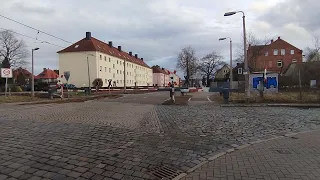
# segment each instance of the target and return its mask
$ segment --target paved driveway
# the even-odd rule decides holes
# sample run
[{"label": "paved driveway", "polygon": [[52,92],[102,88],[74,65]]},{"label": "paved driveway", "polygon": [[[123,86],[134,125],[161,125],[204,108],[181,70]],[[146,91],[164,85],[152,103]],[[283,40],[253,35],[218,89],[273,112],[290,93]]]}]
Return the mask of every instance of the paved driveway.
[{"label": "paved driveway", "polygon": [[[81,103],[15,106],[5,105],[0,106],[0,179],[117,179],[156,179],[152,170],[163,164],[167,165],[173,170],[184,172],[210,157],[214,153],[222,149],[230,148],[232,144],[239,144],[260,138],[261,139],[291,131],[299,131],[318,127],[320,116],[319,109],[261,108],[223,108],[215,106],[209,102],[187,106],[163,106],[156,103],[139,103],[129,102],[124,98],[120,100],[103,100]],[[137,97],[145,96],[146,94],[132,95],[132,100]],[[158,97],[156,93],[149,96]]]}]

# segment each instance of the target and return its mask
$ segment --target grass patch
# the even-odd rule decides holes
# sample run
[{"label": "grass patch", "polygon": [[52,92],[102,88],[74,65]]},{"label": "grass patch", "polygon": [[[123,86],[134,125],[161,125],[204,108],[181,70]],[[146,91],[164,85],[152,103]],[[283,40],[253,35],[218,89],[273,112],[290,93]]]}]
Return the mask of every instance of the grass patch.
[{"label": "grass patch", "polygon": [[[302,93],[302,98],[300,98],[300,93],[298,92],[285,92],[281,93],[269,94],[264,94],[264,98],[262,100],[258,94],[251,94],[250,102],[253,103],[320,103],[320,94],[318,93],[310,92],[306,93]],[[244,103],[245,101],[245,97],[244,93],[232,93],[229,100],[234,103]],[[223,101],[223,97],[220,97],[221,101]]]},{"label": "grass patch", "polygon": [[24,102],[39,101],[42,99],[35,97],[36,98],[32,98],[31,96],[10,96],[4,97],[6,96],[0,96],[0,103],[9,103]]}]

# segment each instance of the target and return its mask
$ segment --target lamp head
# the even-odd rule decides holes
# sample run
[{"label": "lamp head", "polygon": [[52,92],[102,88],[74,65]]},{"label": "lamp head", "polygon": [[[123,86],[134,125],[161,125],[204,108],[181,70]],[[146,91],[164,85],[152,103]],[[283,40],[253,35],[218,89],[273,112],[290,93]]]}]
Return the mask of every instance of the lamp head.
[{"label": "lamp head", "polygon": [[227,12],[223,15],[226,16],[231,16],[237,13],[238,12],[232,11],[234,12]]}]

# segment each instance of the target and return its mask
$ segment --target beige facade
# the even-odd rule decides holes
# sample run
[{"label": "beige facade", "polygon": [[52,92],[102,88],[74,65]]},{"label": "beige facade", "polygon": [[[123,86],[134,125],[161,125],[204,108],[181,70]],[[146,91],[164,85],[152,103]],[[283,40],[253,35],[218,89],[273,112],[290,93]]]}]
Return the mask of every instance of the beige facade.
[{"label": "beige facade", "polygon": [[[135,86],[135,81],[137,86],[152,86],[153,82],[152,69],[127,61],[126,62],[126,72],[124,72],[124,60],[110,55],[99,52],[93,51],[91,52],[69,52],[59,53],[59,67],[60,77],[66,71],[70,71],[69,84],[73,84],[77,87],[88,87],[89,82],[88,69],[88,64],[89,66],[90,80],[92,84],[94,79],[99,78],[103,79],[103,87],[108,87],[108,80],[112,78],[112,86],[120,87],[124,87],[124,73],[126,73],[126,87]],[[87,57],[89,62],[87,64]],[[63,82],[66,82],[65,78]]]},{"label": "beige facade", "polygon": [[[151,68],[144,62],[143,58],[138,58],[138,54],[133,55],[132,52],[128,52],[122,51],[121,46],[117,48],[113,46],[110,40],[108,44],[91,36],[91,32],[86,32],[86,37],[70,46],[58,52],[59,56],[59,66],[60,78],[66,71],[70,72],[69,84],[73,84],[77,87],[88,87],[97,78],[101,78],[103,82],[103,87],[107,87],[109,84],[108,80],[112,80],[111,86],[116,87],[124,87],[125,84],[127,87],[142,86],[153,86],[153,73]],[[67,81],[63,78],[64,83]]]}]

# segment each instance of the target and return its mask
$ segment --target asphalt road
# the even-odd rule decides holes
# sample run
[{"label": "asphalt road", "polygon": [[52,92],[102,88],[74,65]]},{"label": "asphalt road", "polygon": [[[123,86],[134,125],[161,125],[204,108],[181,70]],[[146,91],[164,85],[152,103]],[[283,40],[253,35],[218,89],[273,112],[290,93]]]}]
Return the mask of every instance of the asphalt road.
[{"label": "asphalt road", "polygon": [[165,91],[167,92],[153,92],[142,94],[126,94],[122,97],[117,99],[104,99],[99,101],[103,101],[114,102],[129,103],[148,104],[152,104],[154,105],[161,104],[166,100],[170,98],[169,93],[169,92]]}]

